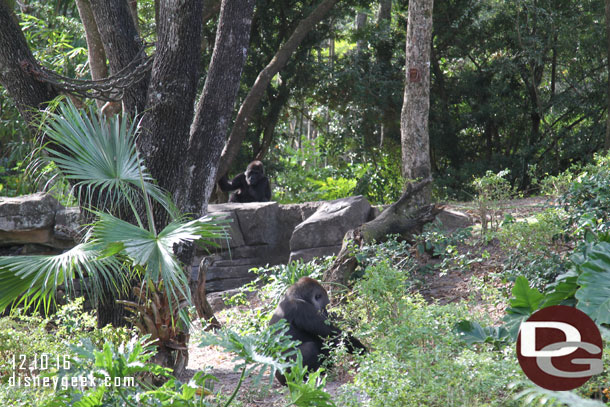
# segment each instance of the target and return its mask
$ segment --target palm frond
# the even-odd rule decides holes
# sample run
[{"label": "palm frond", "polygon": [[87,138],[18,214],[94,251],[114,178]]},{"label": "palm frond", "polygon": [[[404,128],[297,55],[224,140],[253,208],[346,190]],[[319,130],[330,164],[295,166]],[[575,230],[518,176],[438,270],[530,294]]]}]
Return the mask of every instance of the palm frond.
[{"label": "palm frond", "polygon": [[188,285],[187,277],[174,253],[173,249],[175,244],[194,241],[199,239],[210,240],[223,237],[224,229],[219,222],[210,217],[206,217],[186,222],[174,221],[157,234],[141,227],[134,225],[108,214],[100,212],[95,212],[99,219],[93,226],[92,233],[93,238],[107,246],[111,252],[122,251],[134,264],[144,269],[144,280],[150,280],[155,286],[162,282],[171,306],[172,303],[177,303],[183,298],[190,302],[190,292]]},{"label": "palm frond", "polygon": [[70,250],[58,255],[2,256],[0,260],[0,312],[13,303],[23,303],[26,308],[33,306],[37,310],[42,305],[45,311],[49,312],[49,306],[54,302],[57,289],[63,284],[68,295],[74,292],[74,279],[79,278],[81,282],[88,280],[88,284],[84,288],[94,301],[101,291],[102,284],[114,287],[119,291],[126,288],[127,277],[122,264],[117,258],[103,256],[99,245],[94,242],[88,242],[76,246]]},{"label": "palm frond", "polygon": [[50,113],[44,125],[44,130],[52,143],[45,148],[65,177],[73,181],[75,190],[79,200],[83,199],[90,207],[105,208],[112,208],[124,203],[126,197],[133,202],[142,198],[142,190],[165,208],[174,218],[178,213],[168,194],[157,185],[146,170],[143,160],[137,154],[135,139],[138,128],[137,123],[127,124],[127,120],[115,117],[106,121],[97,116],[91,108],[87,111],[76,108],[72,103],[60,103],[60,113]]}]

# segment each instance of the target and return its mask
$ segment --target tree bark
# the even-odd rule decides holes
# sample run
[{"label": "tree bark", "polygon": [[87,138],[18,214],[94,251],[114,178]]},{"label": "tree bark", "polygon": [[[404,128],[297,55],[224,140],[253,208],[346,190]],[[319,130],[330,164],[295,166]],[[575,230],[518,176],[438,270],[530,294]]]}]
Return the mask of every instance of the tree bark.
[{"label": "tree bark", "polygon": [[222,152],[219,165],[216,179],[218,179],[227,173],[232,162],[235,158],[246,135],[249,122],[251,117],[263,96],[266,88],[269,84],[274,76],[284,67],[292,54],[297,48],[306,36],[314,27],[318,23],[325,17],[338,0],[323,0],[308,16],[299,23],[295,30],[286,42],[278,51],[269,63],[259,74],[253,85],[241,106],[226,144]]},{"label": "tree bark", "polygon": [[28,46],[25,38],[12,11],[4,1],[0,1],[0,48],[0,82],[12,97],[19,112],[27,123],[34,125],[35,115],[35,109],[41,108],[44,104],[58,96],[58,92],[49,84],[38,80],[32,69],[36,68],[38,64]]},{"label": "tree bark", "polygon": [[255,0],[223,0],[221,8],[214,49],[204,88],[198,104],[188,143],[188,154],[183,165],[184,171],[180,188],[175,195],[180,207],[186,213],[203,214],[207,211],[207,203],[215,185],[217,165],[233,110],[243,67],[246,60]]},{"label": "tree bark", "polygon": [[387,23],[385,22],[391,21],[392,1],[393,0],[380,0],[379,3],[379,8],[377,16],[377,23],[380,24]]},{"label": "tree bark", "polygon": [[[84,29],[88,50],[88,60],[92,80],[99,80],[108,76],[108,67],[106,63],[106,56],[100,34],[88,0],[75,0]],[[104,102],[100,100],[95,100],[99,110],[103,107]]]},{"label": "tree bark", "polygon": [[[183,164],[187,151],[190,126],[192,122],[197,89],[202,17],[203,0],[165,0],[160,3],[158,34],[156,57],[153,64],[146,108],[141,124],[142,131],[139,142],[139,147],[151,174],[158,183],[173,194],[177,191],[183,178]],[[155,210],[155,221],[159,227],[166,226],[168,219],[164,210]]]},{"label": "tree bark", "polygon": [[[99,32],[103,41],[105,52],[108,58],[111,72],[116,73],[136,59],[142,48],[142,43],[139,36],[128,4],[126,0],[90,0],[92,11],[98,26]],[[123,103],[126,111],[131,117],[144,111],[149,77],[145,78],[124,91]]]},{"label": "tree bark", "polygon": [[[409,0],[406,51],[406,81],[401,119],[401,133],[403,176],[411,181],[419,178],[428,179],[431,175],[428,121],[430,102],[430,62],[433,0]],[[430,188],[426,187],[418,194],[413,197],[413,203],[417,205],[430,202],[431,198]]]},{"label": "tree bark", "polygon": [[[356,20],[355,27],[357,32],[358,32],[362,31],[365,27],[367,22],[367,14],[363,12],[358,12],[356,15]],[[364,41],[362,40],[358,40],[356,44],[356,51],[359,56],[362,52],[364,47]]]},{"label": "tree bark", "polygon": [[608,82],[606,92],[607,113],[606,118],[606,138],[604,141],[604,147],[605,151],[610,150],[610,0],[605,0],[606,30],[606,55],[608,66]]},{"label": "tree bark", "polygon": [[256,153],[254,159],[257,160],[262,161],[268,152],[272,144],[275,137],[275,128],[279,120],[282,109],[288,101],[290,94],[290,89],[286,83],[282,83],[279,87],[277,97],[269,96],[271,101],[268,114],[265,118],[265,122],[262,141],[260,147]]}]

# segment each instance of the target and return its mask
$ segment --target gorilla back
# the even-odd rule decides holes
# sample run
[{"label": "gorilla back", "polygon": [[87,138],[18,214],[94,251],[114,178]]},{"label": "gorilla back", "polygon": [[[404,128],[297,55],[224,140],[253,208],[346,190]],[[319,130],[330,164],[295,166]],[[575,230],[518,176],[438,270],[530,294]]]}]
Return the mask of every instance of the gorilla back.
[{"label": "gorilla back", "polygon": [[[284,318],[289,324],[288,334],[294,339],[302,343],[298,346],[303,358],[303,364],[311,370],[315,370],[320,367],[324,358],[328,356],[328,349],[324,349],[323,345],[326,340],[336,346],[341,339],[342,333],[340,329],[329,323],[326,307],[329,303],[329,298],[325,289],[315,280],[304,276],[288,289],[284,297],[276,309],[269,324],[273,324]],[[365,346],[357,339],[347,334],[347,348],[352,353],[358,350],[366,350]],[[279,382],[285,385],[285,377],[277,372],[276,377]]]}]

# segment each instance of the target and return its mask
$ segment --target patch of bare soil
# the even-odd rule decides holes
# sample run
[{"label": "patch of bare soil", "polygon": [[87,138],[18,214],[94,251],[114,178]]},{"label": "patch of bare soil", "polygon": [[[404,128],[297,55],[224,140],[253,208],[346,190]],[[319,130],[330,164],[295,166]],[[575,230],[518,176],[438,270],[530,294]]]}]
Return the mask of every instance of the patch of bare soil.
[{"label": "patch of bare soil", "polygon": [[[458,248],[460,253],[470,251],[473,258],[477,257],[481,258],[481,253],[486,252],[486,258],[479,262],[472,263],[467,268],[453,269],[445,273],[440,273],[436,270],[419,275],[418,290],[427,301],[445,304],[468,300],[473,306],[473,314],[488,314],[493,321],[499,322],[504,314],[507,303],[489,303],[473,284],[473,277],[485,282],[490,282],[499,288],[509,289],[498,282],[491,282],[489,275],[500,270],[505,255],[495,240],[486,244],[482,242],[474,245],[462,245]],[[236,365],[231,355],[214,346],[202,348],[198,346],[199,342],[196,334],[191,337],[189,348],[189,363],[180,380],[187,381],[199,370],[205,370],[219,379],[215,386],[215,390],[220,390],[229,397],[239,382],[240,373],[234,370]],[[274,381],[272,387],[268,389],[254,386],[251,379],[246,379],[237,397],[244,407],[274,407],[285,406],[287,389]],[[518,219],[526,218],[555,204],[542,196],[509,201],[504,204],[502,210],[503,214],[509,214]],[[337,395],[340,387],[352,379],[348,374],[341,374],[328,379],[326,389],[331,395]],[[476,206],[470,202],[446,205],[451,209],[467,213],[479,224]],[[420,255],[419,259],[422,264],[431,266],[439,260]],[[225,322],[220,315],[221,324]],[[253,303],[258,300],[253,298]]]}]

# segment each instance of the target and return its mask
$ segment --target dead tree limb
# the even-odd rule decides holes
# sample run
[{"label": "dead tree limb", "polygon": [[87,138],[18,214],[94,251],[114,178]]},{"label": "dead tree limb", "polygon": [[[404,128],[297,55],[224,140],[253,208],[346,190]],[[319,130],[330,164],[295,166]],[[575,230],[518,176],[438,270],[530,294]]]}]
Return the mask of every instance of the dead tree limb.
[{"label": "dead tree limb", "polygon": [[443,208],[436,204],[415,207],[412,202],[412,198],[427,185],[431,182],[430,178],[414,184],[408,184],[404,193],[398,200],[387,208],[376,218],[355,229],[349,231],[345,234],[341,250],[331,268],[325,271],[323,278],[325,282],[335,283],[346,285],[350,277],[357,267],[357,261],[351,249],[354,245],[358,247],[375,242],[382,242],[387,240],[388,236],[397,234],[407,241],[413,242],[413,236],[421,233],[424,225],[429,222],[433,221],[436,216]]}]

